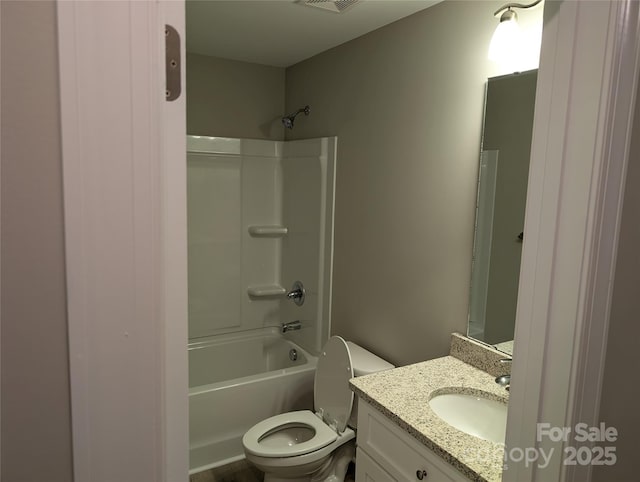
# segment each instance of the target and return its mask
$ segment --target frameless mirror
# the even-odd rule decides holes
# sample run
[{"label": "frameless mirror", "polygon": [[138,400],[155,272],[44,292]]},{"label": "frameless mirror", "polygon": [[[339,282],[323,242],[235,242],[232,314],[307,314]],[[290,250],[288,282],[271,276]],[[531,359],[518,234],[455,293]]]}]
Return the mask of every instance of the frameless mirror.
[{"label": "frameless mirror", "polygon": [[512,355],[513,340],[522,246],[524,220],[537,75],[537,70],[526,72],[491,78],[487,82],[483,133],[479,171],[468,330],[468,336],[493,346]]}]

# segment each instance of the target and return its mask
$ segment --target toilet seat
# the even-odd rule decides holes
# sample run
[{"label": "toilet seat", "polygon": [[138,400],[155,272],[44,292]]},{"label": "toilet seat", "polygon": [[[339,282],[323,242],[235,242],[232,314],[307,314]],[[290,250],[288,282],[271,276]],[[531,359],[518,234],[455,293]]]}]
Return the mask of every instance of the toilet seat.
[{"label": "toilet seat", "polygon": [[326,343],[318,360],[314,384],[314,405],[315,409],[323,419],[325,423],[340,434],[345,430],[352,411],[354,394],[349,385],[349,381],[354,375],[350,351],[346,341],[338,336],[333,336]]},{"label": "toilet seat", "polygon": [[[260,457],[291,457],[305,454],[319,450],[334,442],[338,438],[338,434],[328,426],[317,416],[309,410],[304,410],[277,415],[266,419],[253,426],[243,437],[243,444],[247,452]],[[271,444],[267,445],[260,442],[268,436],[289,427],[296,425],[309,428],[315,432],[311,439],[297,444],[275,446]]]},{"label": "toilet seat", "polygon": [[290,412],[270,417],[255,425],[244,434],[242,441],[247,458],[262,470],[269,473],[273,470],[292,470],[296,473],[301,470],[317,470],[324,459],[328,458],[339,447],[355,438],[355,432],[346,425],[351,414],[354,395],[349,386],[349,381],[353,376],[353,367],[348,345],[342,338],[335,336],[327,341],[317,363],[314,385],[314,405],[317,413],[307,410]]}]

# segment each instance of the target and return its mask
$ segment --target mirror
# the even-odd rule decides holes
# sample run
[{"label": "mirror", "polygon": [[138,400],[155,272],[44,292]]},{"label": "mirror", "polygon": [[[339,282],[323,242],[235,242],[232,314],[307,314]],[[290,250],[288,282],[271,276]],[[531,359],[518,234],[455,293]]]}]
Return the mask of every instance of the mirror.
[{"label": "mirror", "polygon": [[504,352],[512,354],[523,232],[537,75],[536,70],[488,79],[486,91],[484,123],[479,170],[468,329],[468,336],[491,345]]}]

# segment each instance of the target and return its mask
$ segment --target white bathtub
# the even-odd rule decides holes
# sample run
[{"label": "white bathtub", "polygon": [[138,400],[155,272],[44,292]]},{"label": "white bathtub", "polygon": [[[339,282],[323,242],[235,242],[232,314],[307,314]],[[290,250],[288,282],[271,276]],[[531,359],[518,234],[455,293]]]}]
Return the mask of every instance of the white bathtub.
[{"label": "white bathtub", "polygon": [[[258,332],[210,337],[189,344],[190,474],[239,460],[244,457],[241,440],[244,433],[256,423],[268,417],[292,410],[311,409],[313,405],[313,383],[317,359],[280,335],[276,329],[258,331]],[[292,349],[297,350],[297,361],[290,361],[289,354]]]}]

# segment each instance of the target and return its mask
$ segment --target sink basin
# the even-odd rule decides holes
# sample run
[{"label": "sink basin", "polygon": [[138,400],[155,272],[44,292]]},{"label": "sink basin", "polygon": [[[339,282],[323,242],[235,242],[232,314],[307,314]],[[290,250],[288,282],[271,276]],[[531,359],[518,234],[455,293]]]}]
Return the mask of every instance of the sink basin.
[{"label": "sink basin", "polygon": [[496,443],[504,443],[506,429],[507,405],[498,401],[467,394],[450,393],[437,395],[429,401],[430,408],[445,422],[459,430],[471,435]]}]

